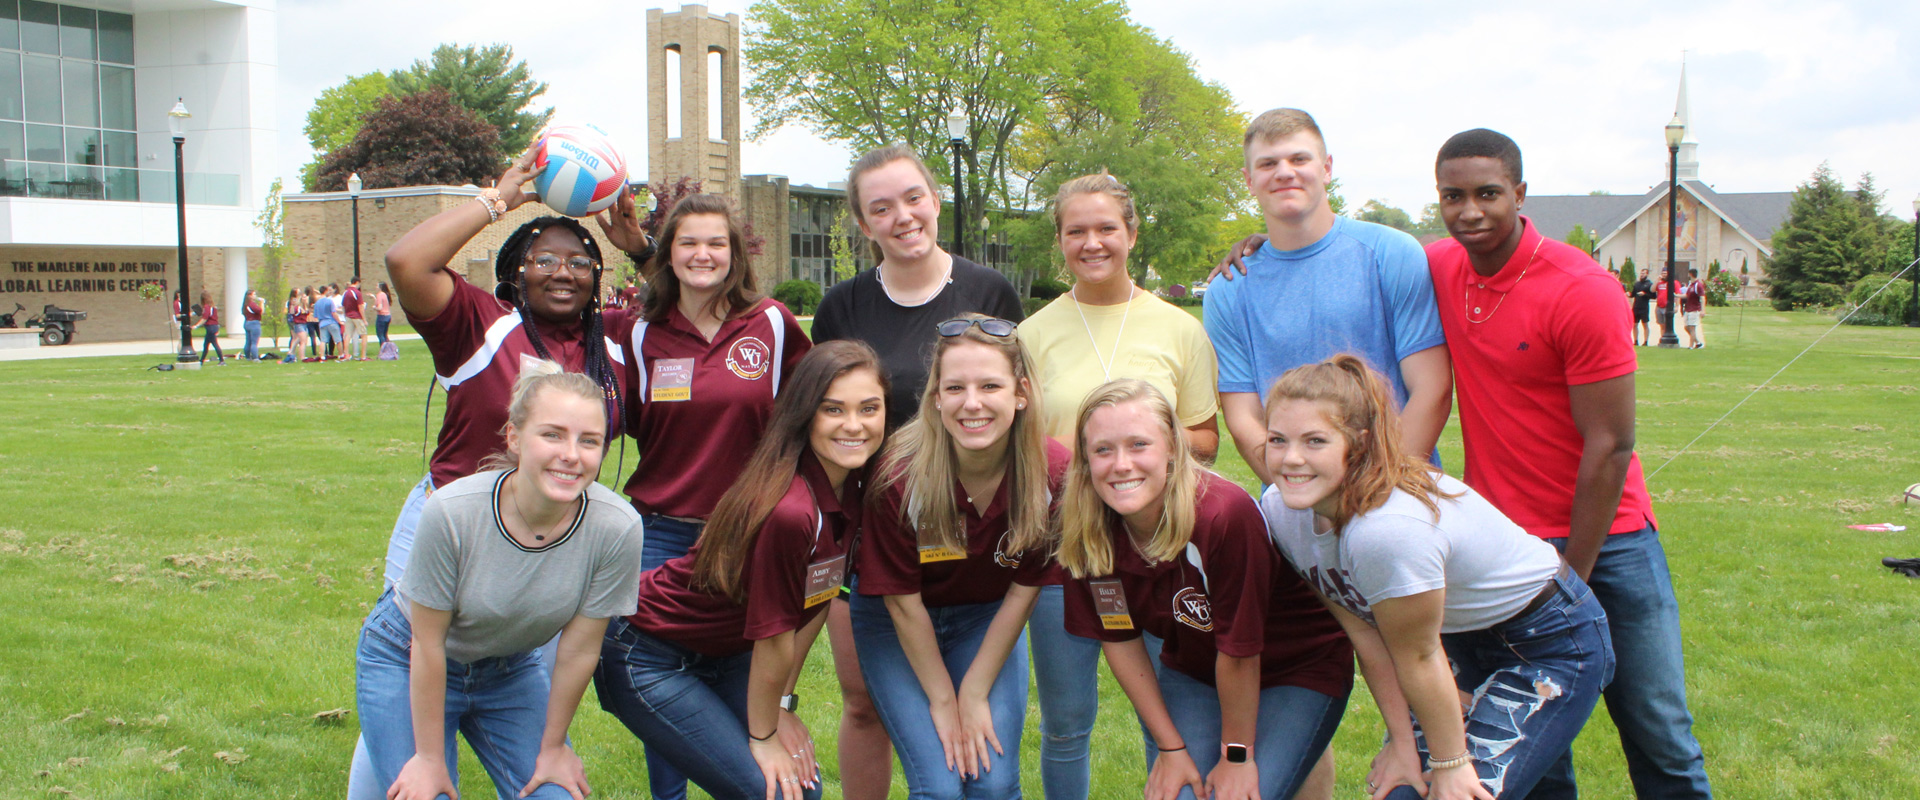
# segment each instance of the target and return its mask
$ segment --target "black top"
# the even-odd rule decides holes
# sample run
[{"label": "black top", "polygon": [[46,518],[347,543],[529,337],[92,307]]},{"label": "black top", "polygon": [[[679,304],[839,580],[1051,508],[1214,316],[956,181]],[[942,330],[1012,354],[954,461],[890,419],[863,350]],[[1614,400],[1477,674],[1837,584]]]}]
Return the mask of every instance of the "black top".
[{"label": "black top", "polygon": [[1636,311],[1645,312],[1655,295],[1654,289],[1651,281],[1642,278],[1633,285],[1632,296],[1633,305]]},{"label": "black top", "polygon": [[918,412],[918,404],[927,379],[937,324],[967,312],[977,312],[1017,322],[1023,319],[1022,305],[1011,283],[999,272],[955,255],[949,283],[923,305],[908,307],[893,302],[878,279],[877,268],[866,270],[829,288],[821,302],[810,333],[815,344],[837,339],[856,339],[872,346],[889,372],[892,387],[887,400],[888,430],[895,429]]}]

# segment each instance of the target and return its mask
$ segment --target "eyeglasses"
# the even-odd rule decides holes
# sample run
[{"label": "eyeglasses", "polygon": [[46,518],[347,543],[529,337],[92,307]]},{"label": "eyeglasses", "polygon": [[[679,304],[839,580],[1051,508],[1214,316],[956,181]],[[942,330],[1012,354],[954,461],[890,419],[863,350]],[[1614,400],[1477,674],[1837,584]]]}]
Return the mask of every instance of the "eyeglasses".
[{"label": "eyeglasses", "polygon": [[598,265],[594,260],[584,255],[580,255],[565,259],[551,253],[538,253],[529,257],[527,262],[537,272],[544,275],[550,275],[557,271],[563,264],[577,275],[590,274]]},{"label": "eyeglasses", "polygon": [[1013,335],[1016,329],[1016,324],[1000,318],[955,318],[937,324],[937,332],[943,337],[952,337],[961,335],[971,327],[978,326],[983,333],[997,337],[1005,337]]}]

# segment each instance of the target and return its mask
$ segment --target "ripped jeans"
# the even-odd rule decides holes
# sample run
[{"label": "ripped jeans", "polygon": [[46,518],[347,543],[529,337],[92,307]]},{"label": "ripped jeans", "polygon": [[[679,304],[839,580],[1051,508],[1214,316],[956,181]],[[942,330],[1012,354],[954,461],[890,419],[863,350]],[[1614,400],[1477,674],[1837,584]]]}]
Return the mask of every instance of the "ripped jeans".
[{"label": "ripped jeans", "polygon": [[[1465,723],[1468,743],[1480,781],[1499,800],[1528,797],[1537,782],[1567,752],[1613,677],[1615,665],[1606,616],[1586,584],[1575,574],[1567,572],[1556,578],[1561,590],[1535,610],[1483,630],[1441,635],[1443,646],[1453,664],[1457,687],[1474,695]],[[1387,800],[1413,800],[1419,796],[1410,787],[1400,786]],[[1432,757],[1416,720],[1416,744],[1424,760]]]}]

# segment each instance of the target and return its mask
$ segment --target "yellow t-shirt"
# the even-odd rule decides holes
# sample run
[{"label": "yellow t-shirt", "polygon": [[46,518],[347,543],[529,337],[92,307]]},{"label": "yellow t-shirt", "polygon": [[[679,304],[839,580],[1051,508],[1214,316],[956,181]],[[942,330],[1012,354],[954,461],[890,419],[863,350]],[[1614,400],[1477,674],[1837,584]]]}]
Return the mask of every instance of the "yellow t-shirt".
[{"label": "yellow t-shirt", "polygon": [[1047,434],[1069,443],[1077,439],[1073,429],[1080,406],[1085,397],[1109,379],[1102,364],[1111,360],[1111,379],[1134,378],[1145,380],[1168,397],[1183,427],[1191,427],[1215,416],[1217,369],[1215,351],[1199,319],[1142,289],[1129,303],[1107,306],[1079,305],[1069,291],[1020,323],[1018,335],[1036,364],[1045,409]]}]

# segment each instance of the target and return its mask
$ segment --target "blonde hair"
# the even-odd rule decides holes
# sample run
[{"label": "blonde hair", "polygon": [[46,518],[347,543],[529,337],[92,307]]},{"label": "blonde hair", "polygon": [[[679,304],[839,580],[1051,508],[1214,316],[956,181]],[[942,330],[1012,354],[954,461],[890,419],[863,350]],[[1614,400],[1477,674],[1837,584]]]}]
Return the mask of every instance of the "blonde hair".
[{"label": "blonde hair", "polygon": [[1352,519],[1382,506],[1396,488],[1416,497],[1437,519],[1439,510],[1434,497],[1453,498],[1460,495],[1441,492],[1428,464],[1419,455],[1407,451],[1398,436],[1399,422],[1386,379],[1356,356],[1342,353],[1315,364],[1299,366],[1281,375],[1265,400],[1269,423],[1273,411],[1282,401],[1309,401],[1321,404],[1324,415],[1346,442],[1345,476],[1337,490],[1340,495],[1332,525],[1337,532]]},{"label": "blonde hair", "polygon": [[1176,559],[1191,540],[1203,472],[1180,429],[1173,407],[1162,393],[1144,380],[1118,379],[1101,385],[1084,399],[1077,418],[1075,452],[1066,476],[1061,508],[1061,539],[1055,558],[1074,578],[1100,577],[1113,573],[1115,561],[1115,531],[1125,531],[1125,521],[1098,496],[1087,455],[1086,426],[1091,416],[1100,409],[1133,402],[1145,405],[1159,423],[1160,433],[1167,440],[1170,453],[1167,482],[1162,499],[1162,516],[1141,555],[1154,562]]},{"label": "blonde hair", "polygon": [[[940,337],[934,350],[930,374],[922,395],[918,415],[890,437],[883,459],[880,477],[869,496],[876,498],[892,486],[903,483],[905,500],[900,510],[901,523],[915,530],[919,544],[965,549],[967,536],[963,515],[953,494],[958,468],[954,440],[943,423],[938,406],[943,355],[962,341],[984,344],[1004,356],[1011,365],[1017,391],[1023,392],[1026,408],[1016,411],[1009,437],[1007,487],[1010,538],[1007,552],[1043,552],[1050,539],[1049,471],[1041,394],[1031,359],[1015,334],[1004,337],[991,336],[974,324],[958,335]],[[966,313],[957,318],[973,320],[992,319],[984,314]]]},{"label": "blonde hair", "polygon": [[[862,155],[849,170],[846,193],[850,209],[856,221],[865,225],[864,209],[858,180],[866,174],[902,160],[908,161],[921,173],[927,184],[926,188],[937,204],[942,187],[937,178],[914,149],[907,145],[896,143],[873,149]],[[878,242],[869,238],[869,248],[876,262],[883,261],[885,256]]]},{"label": "blonde hair", "polygon": [[1247,150],[1256,140],[1265,143],[1282,139],[1304,130],[1311,132],[1320,143],[1322,155],[1326,152],[1325,138],[1312,116],[1303,110],[1292,108],[1277,108],[1264,112],[1254,119],[1243,136],[1243,159]]},{"label": "blonde hair", "polygon": [[[513,385],[508,406],[508,419],[500,432],[503,437],[510,431],[524,427],[536,402],[547,389],[591,401],[597,406],[605,402],[605,392],[586,374],[566,372],[560,364],[549,360],[531,360],[523,366]],[[508,449],[490,454],[481,461],[481,471],[517,467],[518,454]]]},{"label": "blonde hair", "polygon": [[1055,197],[1053,215],[1057,236],[1064,225],[1063,216],[1064,208],[1068,201],[1081,195],[1092,194],[1104,195],[1113,198],[1120,207],[1122,218],[1130,234],[1138,234],[1139,221],[1130,189],[1108,171],[1103,169],[1098,173],[1086,175],[1068,181],[1061,186]]}]

